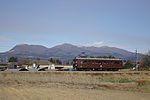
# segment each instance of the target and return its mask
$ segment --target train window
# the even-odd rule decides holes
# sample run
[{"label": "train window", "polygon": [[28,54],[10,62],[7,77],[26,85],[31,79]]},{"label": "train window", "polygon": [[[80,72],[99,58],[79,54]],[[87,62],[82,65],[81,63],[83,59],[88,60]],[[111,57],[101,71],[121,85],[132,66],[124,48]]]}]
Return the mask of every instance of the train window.
[{"label": "train window", "polygon": [[92,62],[93,61],[88,61],[88,64],[91,64]]},{"label": "train window", "polygon": [[93,64],[96,62],[93,60],[90,62]]},{"label": "train window", "polygon": [[109,64],[109,62],[108,61],[104,61],[104,64]]},{"label": "train window", "polygon": [[83,64],[87,63],[87,61],[83,61]]},{"label": "train window", "polygon": [[120,64],[120,62],[115,61],[114,64]]},{"label": "train window", "polygon": [[114,64],[113,60],[112,62],[111,60],[110,64]]},{"label": "train window", "polygon": [[100,63],[98,62],[100,61],[95,61],[96,64]]},{"label": "train window", "polygon": [[100,61],[95,61],[96,64],[102,64],[102,62]]}]

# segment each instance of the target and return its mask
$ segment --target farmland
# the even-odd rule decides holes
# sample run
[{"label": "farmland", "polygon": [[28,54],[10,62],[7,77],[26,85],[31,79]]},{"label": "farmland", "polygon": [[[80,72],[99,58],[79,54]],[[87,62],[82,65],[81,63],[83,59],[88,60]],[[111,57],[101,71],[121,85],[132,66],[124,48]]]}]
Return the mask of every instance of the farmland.
[{"label": "farmland", "polygon": [[97,100],[101,99],[106,100],[126,100],[128,97],[128,100],[149,100],[150,96],[150,72],[147,71],[143,72],[138,71],[136,72],[132,71],[128,72],[96,72],[75,72],[52,71],[48,72],[0,72],[0,100],[21,100],[19,99],[26,100],[77,100],[75,99],[82,100]]}]

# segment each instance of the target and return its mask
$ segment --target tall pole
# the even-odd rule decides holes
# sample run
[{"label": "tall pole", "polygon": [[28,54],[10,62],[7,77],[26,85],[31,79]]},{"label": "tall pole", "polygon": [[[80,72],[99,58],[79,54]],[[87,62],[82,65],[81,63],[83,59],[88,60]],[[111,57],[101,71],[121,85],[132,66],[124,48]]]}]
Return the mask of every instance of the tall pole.
[{"label": "tall pole", "polygon": [[135,66],[137,69],[138,60],[138,56],[137,49],[135,50],[136,52],[136,58],[135,56],[136,62]]}]

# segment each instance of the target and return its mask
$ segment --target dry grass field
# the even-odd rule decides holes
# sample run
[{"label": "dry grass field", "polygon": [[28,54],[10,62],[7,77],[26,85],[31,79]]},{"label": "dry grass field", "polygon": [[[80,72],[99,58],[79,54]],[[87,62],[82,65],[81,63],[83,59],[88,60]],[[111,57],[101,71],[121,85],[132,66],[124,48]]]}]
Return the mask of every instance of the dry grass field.
[{"label": "dry grass field", "polygon": [[0,100],[128,100],[149,100],[150,96],[150,72],[68,72],[53,71],[49,72],[0,72]]},{"label": "dry grass field", "polygon": [[103,90],[85,89],[76,89],[68,88],[44,87],[34,87],[36,86],[30,87],[26,86],[24,87],[1,87],[0,90],[0,100],[149,100],[150,96],[148,93],[141,93],[125,91]]}]

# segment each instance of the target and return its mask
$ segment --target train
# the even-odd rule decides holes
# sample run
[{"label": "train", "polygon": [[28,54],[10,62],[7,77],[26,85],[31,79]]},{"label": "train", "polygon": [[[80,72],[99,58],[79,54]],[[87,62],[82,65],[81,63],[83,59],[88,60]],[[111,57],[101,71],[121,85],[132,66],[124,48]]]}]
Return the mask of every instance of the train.
[{"label": "train", "polygon": [[73,59],[73,68],[77,70],[78,71],[86,71],[90,70],[93,71],[91,70],[96,71],[101,71],[99,70],[106,71],[118,71],[118,70],[123,68],[123,61],[121,59],[111,58],[83,58],[77,57]]}]

